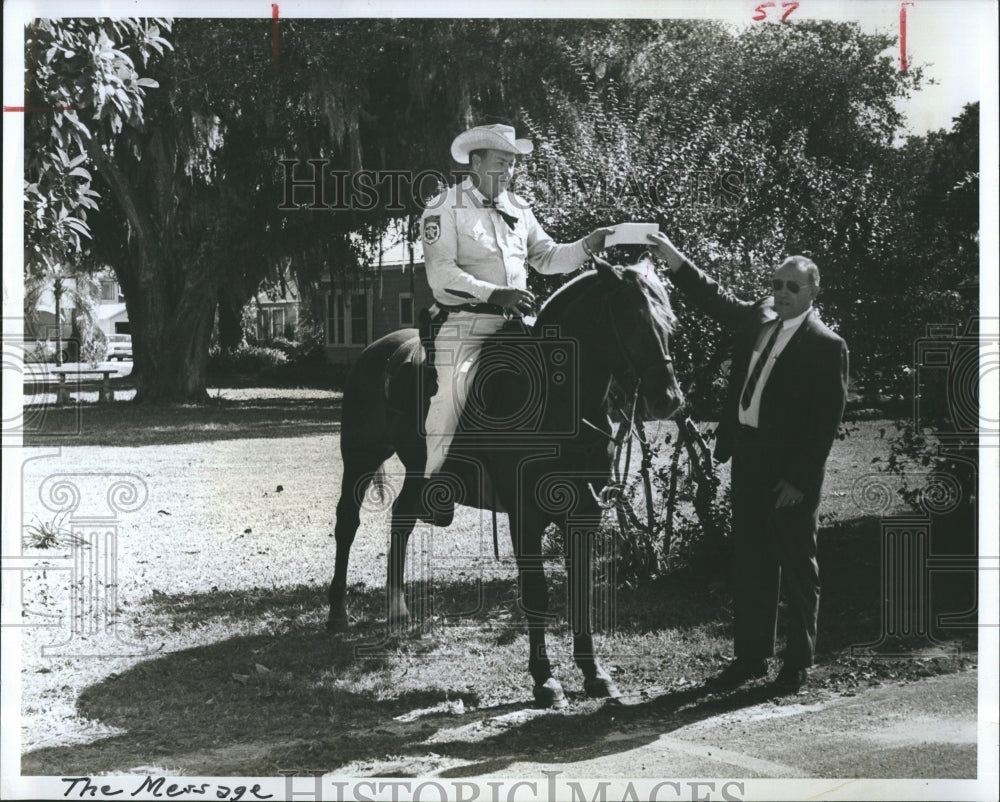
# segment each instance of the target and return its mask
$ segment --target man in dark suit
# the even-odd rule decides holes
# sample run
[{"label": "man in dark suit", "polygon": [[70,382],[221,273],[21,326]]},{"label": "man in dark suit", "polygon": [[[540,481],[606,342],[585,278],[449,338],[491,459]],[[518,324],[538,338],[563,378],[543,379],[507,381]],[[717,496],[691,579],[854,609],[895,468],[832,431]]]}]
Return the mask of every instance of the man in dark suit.
[{"label": "man in dark suit", "polygon": [[811,304],[819,292],[819,270],[811,260],[797,255],[782,261],[772,277],[773,296],[757,303],[739,300],[684,258],[667,237],[659,233],[648,237],[655,253],[667,263],[673,281],[694,305],[734,330],[736,336],[728,391],[717,433],[716,458],[723,463],[732,456],[732,484],[735,626],[734,661],[711,682],[718,688],[733,688],[767,673],[767,659],[774,654],[778,602],[783,578],[789,616],[783,663],[774,684],[777,691],[796,692],[806,680],[815,652],[820,583],[817,556],[818,511],[826,460],[842,419],[847,387],[848,353],[846,343],[821,322]]}]

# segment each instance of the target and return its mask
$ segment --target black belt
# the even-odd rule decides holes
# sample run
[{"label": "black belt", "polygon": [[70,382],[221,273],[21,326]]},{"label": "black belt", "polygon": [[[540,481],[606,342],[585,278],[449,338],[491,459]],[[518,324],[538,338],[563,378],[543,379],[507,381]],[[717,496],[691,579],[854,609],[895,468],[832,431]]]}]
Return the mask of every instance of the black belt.
[{"label": "black belt", "polygon": [[464,304],[451,306],[438,303],[438,306],[450,312],[455,312],[459,311],[500,316],[507,316],[506,310],[502,306],[487,303],[475,304]]}]

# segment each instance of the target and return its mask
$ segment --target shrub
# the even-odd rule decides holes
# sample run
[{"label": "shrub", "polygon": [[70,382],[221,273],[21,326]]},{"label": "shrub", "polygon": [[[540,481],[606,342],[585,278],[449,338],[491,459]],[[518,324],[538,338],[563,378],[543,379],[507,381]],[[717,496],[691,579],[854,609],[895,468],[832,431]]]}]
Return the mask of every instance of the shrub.
[{"label": "shrub", "polygon": [[107,357],[107,338],[103,331],[95,328],[91,331],[81,347],[81,359],[89,363],[91,367],[96,367]]},{"label": "shrub", "polygon": [[56,362],[55,346],[44,342],[37,341],[25,349],[24,358],[24,363],[34,363],[43,364]]},{"label": "shrub", "polygon": [[221,375],[232,374],[258,374],[264,371],[287,363],[288,357],[279,349],[241,343],[236,349],[222,350],[217,347],[210,349],[208,368],[210,372]]},{"label": "shrub", "polygon": [[[684,443],[669,435],[663,444],[649,444],[647,456],[651,464],[660,465],[649,474],[652,517],[648,515],[646,492],[639,469],[641,457],[633,453],[627,485],[620,490],[623,502],[615,505],[615,523],[606,518],[601,528],[599,542],[615,542],[613,566],[607,553],[598,558],[596,569],[600,577],[614,576],[617,585],[633,586],[672,572],[689,571],[710,582],[728,575],[731,540],[731,520],[728,485],[720,482],[709,457],[694,464]],[[544,552],[550,555],[564,549],[563,536],[558,529],[550,528],[546,533]],[[667,448],[672,445],[671,453],[667,456]]]},{"label": "shrub", "polygon": [[880,470],[900,478],[900,495],[915,511],[939,513],[943,507],[956,512],[969,519],[974,519],[978,495],[975,481],[978,467],[978,442],[975,436],[942,438],[934,428],[928,427],[920,431],[910,422],[901,421],[896,424],[900,435],[889,440],[890,456]]}]

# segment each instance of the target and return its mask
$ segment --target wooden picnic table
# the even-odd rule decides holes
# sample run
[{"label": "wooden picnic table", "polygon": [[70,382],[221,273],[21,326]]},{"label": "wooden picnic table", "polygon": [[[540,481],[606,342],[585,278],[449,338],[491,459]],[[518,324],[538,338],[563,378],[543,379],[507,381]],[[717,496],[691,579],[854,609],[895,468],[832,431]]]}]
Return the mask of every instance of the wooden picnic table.
[{"label": "wooden picnic table", "polygon": [[119,374],[116,368],[54,368],[48,371],[58,377],[58,382],[57,404],[69,404],[71,400],[66,376],[76,376],[80,378],[88,376],[102,376],[98,397],[98,402],[113,402],[114,396],[110,384],[110,376]]}]

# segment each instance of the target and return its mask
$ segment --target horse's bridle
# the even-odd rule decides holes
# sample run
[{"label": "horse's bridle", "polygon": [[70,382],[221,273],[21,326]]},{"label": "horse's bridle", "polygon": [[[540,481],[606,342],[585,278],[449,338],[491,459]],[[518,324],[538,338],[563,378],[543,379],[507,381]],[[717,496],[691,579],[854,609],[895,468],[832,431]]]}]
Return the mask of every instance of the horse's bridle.
[{"label": "horse's bridle", "polygon": [[[631,455],[631,442],[634,435],[645,446],[645,437],[637,417],[639,394],[643,374],[659,365],[670,366],[674,361],[668,350],[659,360],[654,358],[646,365],[637,365],[630,352],[626,347],[617,323],[612,304],[614,298],[621,288],[605,296],[603,307],[609,321],[618,351],[626,366],[625,375],[632,387],[626,387],[628,412],[614,404],[623,422],[617,436],[605,431],[584,417],[582,423],[608,438],[615,446],[614,460],[616,464],[623,450]],[[618,481],[610,483],[597,494],[592,483],[587,483],[591,493],[601,508],[606,509],[616,505],[635,516],[624,494],[629,469],[628,458],[623,474]],[[643,468],[648,469],[647,458],[644,452]]]},{"label": "horse's bridle", "polygon": [[613,313],[612,302],[614,298],[623,288],[614,291],[605,298],[604,309],[607,315],[619,353],[626,365],[625,376],[633,380],[633,393],[637,393],[642,380],[642,376],[650,369],[663,365],[671,365],[674,361],[668,350],[665,354],[661,354],[661,360],[652,359],[649,364],[641,367],[637,366],[622,338],[618,325],[616,317]]}]

